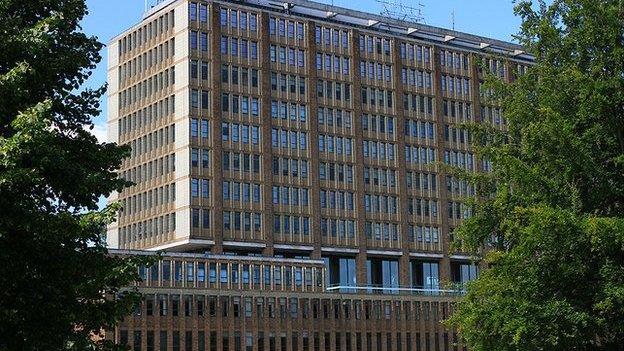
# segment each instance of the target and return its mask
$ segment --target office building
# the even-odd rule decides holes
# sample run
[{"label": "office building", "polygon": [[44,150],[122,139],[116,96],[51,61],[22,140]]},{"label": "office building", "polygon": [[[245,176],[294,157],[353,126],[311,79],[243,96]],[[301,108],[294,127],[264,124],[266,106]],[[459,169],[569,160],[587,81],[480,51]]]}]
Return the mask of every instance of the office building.
[{"label": "office building", "polygon": [[122,163],[121,176],[136,183],[110,199],[124,205],[117,222],[108,228],[108,244],[119,254],[146,254],[150,251],[168,251],[164,261],[141,272],[147,280],[141,286],[147,297],[141,308],[118,327],[113,336],[139,349],[158,350],[457,350],[457,334],[439,322],[452,313],[452,302],[461,285],[477,276],[478,268],[469,256],[451,250],[452,230],[471,212],[464,200],[475,195],[475,188],[445,171],[447,165],[473,172],[488,172],[491,164],[474,156],[463,122],[476,121],[506,128],[499,108],[486,104],[479,89],[486,70],[508,81],[524,71],[533,58],[515,44],[304,0],[281,2],[265,0],[225,1],[169,0],[152,7],[138,24],[112,40],[109,45],[109,139],[132,146],[132,155]]}]

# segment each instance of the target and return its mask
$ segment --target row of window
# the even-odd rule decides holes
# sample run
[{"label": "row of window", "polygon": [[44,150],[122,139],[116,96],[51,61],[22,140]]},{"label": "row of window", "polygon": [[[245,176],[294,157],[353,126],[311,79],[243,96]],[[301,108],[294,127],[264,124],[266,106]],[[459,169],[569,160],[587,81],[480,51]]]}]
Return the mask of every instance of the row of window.
[{"label": "row of window", "polygon": [[222,112],[228,112],[234,115],[239,115],[248,116],[250,115],[255,118],[259,116],[260,106],[260,101],[258,97],[241,96],[234,94],[223,93],[222,96],[221,108]]},{"label": "row of window", "polygon": [[191,50],[198,50],[205,53],[208,52],[209,44],[208,33],[199,31],[191,30],[189,38],[189,43]]},{"label": "row of window", "polygon": [[141,240],[151,238],[155,236],[158,236],[175,231],[175,213],[172,213],[161,216],[129,225],[119,227],[120,241],[122,245],[130,245]]},{"label": "row of window", "polygon": [[243,11],[233,9],[221,8],[220,11],[220,25],[224,27],[229,26],[230,28],[239,29],[245,31],[257,32],[258,28],[258,15],[255,13],[250,13]]},{"label": "row of window", "polygon": [[307,140],[307,132],[281,129],[276,128],[272,128],[272,146],[274,147],[289,148],[295,150],[306,150],[308,141]]},{"label": "row of window", "polygon": [[[207,316],[216,317],[219,310],[221,317],[248,318],[256,317],[261,321],[264,317],[285,319],[289,317],[293,319],[304,318],[323,319],[372,319],[421,320],[445,320],[448,315],[447,305],[443,302],[441,310],[438,302],[425,302],[365,300],[336,300],[324,299],[257,297],[186,295],[159,295],[146,294],[141,306],[136,306],[134,313],[138,315],[144,313],[148,316],[166,316],[170,314],[175,317],[180,316],[183,312],[186,317],[196,316],[203,317]],[[290,285],[294,279],[296,285],[300,286],[312,281],[286,270],[289,274]],[[331,346],[329,333],[325,333],[325,341],[326,351]],[[336,335],[336,350],[340,350],[340,331]],[[269,333],[273,351],[275,346],[274,333]],[[293,346],[297,345],[297,332],[293,332]],[[398,342],[399,348],[394,348],[390,344],[386,350],[403,350]],[[239,274],[236,279],[249,279],[249,275]],[[351,344],[351,333],[346,332],[347,344]],[[283,332],[282,348],[286,347],[285,332]],[[302,334],[304,340],[308,339],[308,334],[305,330]],[[472,270],[476,276],[477,267],[472,264]],[[127,341],[127,335],[121,337],[122,343]],[[397,335],[397,342],[402,339],[400,331]],[[320,347],[319,341],[315,340],[316,350]],[[224,341],[223,347],[228,348],[228,341]],[[406,339],[410,340],[410,333],[406,333]],[[203,330],[198,330],[198,334],[203,336]],[[360,346],[354,350],[362,350],[361,344],[357,342]],[[314,332],[315,339],[318,339],[318,332]],[[215,334],[211,339],[216,339],[216,332],[210,332]],[[357,332],[357,338],[361,338],[361,333]],[[234,331],[234,335],[240,335],[238,331]],[[416,338],[420,347],[420,337]],[[228,331],[223,332],[227,339]],[[301,350],[295,346],[292,350]],[[369,339],[371,333],[366,333]],[[178,330],[170,332],[176,334]],[[187,333],[193,333],[190,329]],[[305,346],[303,350],[309,350]],[[377,350],[382,351],[380,346]],[[258,331],[259,335],[264,333]]]},{"label": "row of window", "polygon": [[286,186],[272,186],[272,200],[273,204],[279,205],[302,206],[309,206],[309,189],[305,188],[292,187]]},{"label": "row of window", "polygon": [[435,126],[433,122],[428,122],[418,121],[410,119],[405,119],[404,126],[405,131],[405,135],[424,140],[428,140],[435,141]]},{"label": "row of window", "polygon": [[368,158],[380,160],[394,160],[395,156],[395,144],[377,141],[373,141],[363,140],[363,157]]},{"label": "row of window", "polygon": [[[506,70],[504,61],[499,59],[491,58],[486,58],[488,57],[482,59],[486,68],[487,70],[488,68],[488,73],[495,75],[501,78],[505,78],[505,72]],[[479,70],[482,71],[482,67],[479,67]]]},{"label": "row of window", "polygon": [[440,56],[440,62],[441,66],[445,66],[445,67],[458,69],[469,70],[469,58],[467,53],[462,53],[454,52],[446,50],[440,50],[439,54]]},{"label": "row of window", "polygon": [[209,99],[210,92],[205,90],[191,89],[190,98],[190,104],[191,108],[198,109],[210,109],[210,97]]},{"label": "row of window", "polygon": [[198,21],[202,23],[207,23],[208,19],[208,8],[207,4],[203,3],[201,3],[189,2],[189,20],[192,21]]},{"label": "row of window", "polygon": [[297,121],[306,122],[307,118],[307,109],[305,104],[290,103],[281,101],[277,101],[273,100],[271,103],[271,118],[276,119],[280,119],[284,120],[289,119],[292,121]]},{"label": "row of window", "polygon": [[223,171],[241,171],[247,173],[253,172],[254,173],[259,173],[261,169],[261,156],[257,154],[253,154],[241,152],[228,151],[224,151],[222,155],[222,163]]},{"label": "row of window", "polygon": [[131,78],[146,70],[158,65],[162,64],[162,62],[174,56],[175,44],[175,38],[171,38],[163,43],[156,46],[146,52],[137,56],[132,59],[127,61],[120,65],[118,73],[120,82],[126,79]]},{"label": "row of window", "polygon": [[119,97],[118,108],[121,109],[130,106],[135,103],[167,88],[175,84],[175,67],[171,67],[153,75],[146,79],[120,92]]},{"label": "row of window", "polygon": [[443,114],[445,117],[458,118],[459,122],[463,122],[468,121],[472,119],[472,104],[467,102],[443,100],[442,102]]},{"label": "row of window", "polygon": [[155,102],[137,111],[123,117],[118,120],[118,132],[120,136],[140,129],[173,114],[175,110],[175,95],[171,95]]},{"label": "row of window", "polygon": [[355,238],[356,229],[355,220],[349,220],[329,218],[321,218],[320,228],[322,237],[326,237],[330,236],[334,238]]},{"label": "row of window", "polygon": [[348,49],[349,45],[349,34],[347,30],[342,30],[333,28],[317,26],[315,28],[315,41],[317,45],[323,44],[326,47],[340,48],[341,47],[344,49]]},{"label": "row of window", "polygon": [[308,177],[309,161],[307,160],[295,159],[279,157],[273,157],[272,163],[273,165],[273,175],[282,176],[289,177],[287,176],[306,178]]},{"label": "row of window", "polygon": [[232,57],[238,57],[249,60],[256,61],[258,60],[258,42],[256,41],[244,39],[233,37],[222,36],[220,44],[221,52],[222,55],[229,55]]},{"label": "row of window", "polygon": [[481,106],[481,115],[482,121],[487,122],[491,124],[502,125],[500,124],[506,125],[506,120],[502,116],[502,112],[501,108],[497,107]]},{"label": "row of window", "polygon": [[445,125],[444,127],[445,141],[450,142],[468,143],[470,140],[469,130],[459,127]]},{"label": "row of window", "polygon": [[375,53],[381,55],[390,56],[391,52],[391,46],[390,39],[369,35],[359,35],[359,48],[362,53]]},{"label": "row of window", "polygon": [[228,231],[232,230],[237,231],[252,232],[260,232],[261,228],[262,220],[262,214],[258,213],[247,212],[233,211],[223,211],[223,229]]},{"label": "row of window", "polygon": [[361,78],[365,78],[374,79],[381,81],[392,82],[392,66],[388,64],[384,64],[376,62],[368,61],[360,61],[360,72]]},{"label": "row of window", "polygon": [[321,208],[344,210],[354,211],[354,200],[355,196],[354,192],[321,189],[320,192],[320,198]]},{"label": "row of window", "polygon": [[[172,281],[177,286],[181,286],[183,282],[190,283],[196,283],[200,286],[204,283],[214,284],[218,283],[225,284],[229,283],[258,286],[262,283],[267,286],[284,284],[290,287],[293,283],[297,286],[313,286],[313,276],[316,275],[316,286],[322,286],[322,269],[316,267],[294,266],[282,264],[273,264],[266,262],[259,264],[239,262],[217,262],[169,260],[165,259],[150,267],[140,266],[138,270],[139,275],[144,282],[149,280],[150,286],[167,285]],[[174,295],[173,300],[179,299],[179,296]],[[151,296],[147,295],[146,300]],[[160,314],[164,316],[168,314]]]},{"label": "row of window", "polygon": [[170,11],[159,16],[150,21],[139,28],[121,38],[118,43],[119,45],[119,55],[127,53],[137,48],[151,40],[156,38],[173,28],[175,24],[174,19],[175,18],[173,9]]},{"label": "row of window", "polygon": [[382,223],[377,222],[373,222],[367,221],[365,224],[365,229],[366,237],[371,240],[398,241],[399,239],[399,225],[395,223],[382,222]]},{"label": "row of window", "polygon": [[132,140],[128,143],[131,148],[131,157],[137,157],[144,154],[158,149],[173,143],[175,143],[175,125],[174,124],[161,128],[155,131]]},{"label": "row of window", "polygon": [[271,72],[270,78],[271,84],[271,90],[273,91],[288,92],[292,94],[298,94],[302,97],[304,97],[306,92],[306,81],[305,77],[301,76],[294,75],[281,73]]},{"label": "row of window", "polygon": [[474,186],[470,184],[470,182],[464,179],[458,179],[455,177],[450,176],[446,176],[446,181],[447,189],[450,194],[464,196],[475,196],[475,190]]},{"label": "row of window", "polygon": [[444,150],[444,162],[445,164],[464,169],[468,171],[474,171],[474,155],[469,152],[458,151],[454,151]]},{"label": "row of window", "polygon": [[288,20],[281,18],[270,17],[269,22],[269,35],[279,37],[286,37],[292,39],[303,40],[305,37],[305,26],[303,22]]},{"label": "row of window", "polygon": [[209,209],[199,209],[193,208],[191,211],[191,224],[193,228],[209,229],[211,224],[210,211]]},{"label": "row of window", "polygon": [[361,120],[362,124],[362,128],[364,131],[368,131],[384,133],[394,134],[395,125],[395,121],[394,117],[379,116],[375,115],[363,114]]},{"label": "row of window", "polygon": [[190,118],[190,136],[193,138],[200,138],[204,140],[208,139],[210,132],[210,123],[208,119],[204,119]]},{"label": "row of window", "polygon": [[260,137],[260,127],[255,125],[250,125],[238,123],[228,122],[222,122],[222,141],[229,141],[233,143],[237,143],[258,145]]},{"label": "row of window", "polygon": [[210,63],[206,61],[200,60],[190,60],[189,72],[191,79],[200,79],[206,81],[209,79]]},{"label": "row of window", "polygon": [[428,226],[414,225],[410,224],[408,227],[408,240],[411,242],[439,243],[439,229],[436,227]]},{"label": "row of window", "polygon": [[408,198],[408,212],[410,215],[414,215],[428,217],[438,217],[438,204],[437,200],[426,199],[420,198]]},{"label": "row of window", "polygon": [[362,87],[361,92],[362,100],[362,104],[371,108],[377,106],[381,108],[393,108],[393,91],[369,87]]},{"label": "row of window", "polygon": [[169,154],[125,170],[121,172],[121,177],[126,180],[130,181],[137,184],[159,177],[175,172],[175,154]]},{"label": "row of window", "polygon": [[152,208],[174,202],[176,197],[175,194],[175,183],[172,183],[159,187],[134,195],[127,197],[122,200],[123,210],[121,213],[124,216],[133,215]]},{"label": "row of window", "polygon": [[343,57],[337,55],[318,53],[316,55],[316,66],[317,70],[323,70],[329,72],[340,73],[344,75],[350,75],[350,60],[347,56]]},{"label": "row of window", "polygon": [[191,167],[192,167],[196,168],[201,166],[202,169],[208,169],[210,166],[210,150],[206,149],[203,149],[191,148]]},{"label": "row of window", "polygon": [[437,191],[437,181],[436,174],[432,173],[423,173],[411,171],[406,171],[406,177],[407,187],[411,189],[411,188],[421,190],[430,190]]},{"label": "row of window", "polygon": [[261,188],[260,184],[243,182],[233,181],[229,181],[225,180],[227,181],[223,181],[222,187],[223,201],[241,201],[244,203],[260,203],[261,199]]},{"label": "row of window", "polygon": [[341,128],[352,128],[352,115],[351,111],[349,111],[338,109],[319,107],[317,111],[317,116],[319,125]]},{"label": "row of window", "polygon": [[406,60],[416,63],[421,63],[429,64],[431,56],[431,48],[426,46],[415,44],[406,43],[402,42],[399,50],[400,58]]},{"label": "row of window", "polygon": [[364,197],[365,211],[368,213],[374,213],[397,214],[398,212],[398,197],[391,195],[377,195],[365,194]]},{"label": "row of window", "polygon": [[422,87],[431,88],[432,86],[432,76],[431,72],[414,69],[403,68],[401,73],[402,79],[402,83],[406,85],[415,87],[424,88]]},{"label": "row of window", "polygon": [[287,64],[294,67],[298,67],[302,68],[305,67],[305,54],[304,50],[296,48],[290,47],[271,45],[270,48],[270,61],[275,63],[278,62],[282,64]]},{"label": "row of window", "polygon": [[353,174],[353,165],[348,165],[339,163],[321,162],[319,164],[319,179],[333,181],[344,182],[352,184],[354,179]]},{"label": "row of window", "polygon": [[378,185],[385,186],[396,187],[397,171],[392,169],[380,168],[369,167],[365,167],[363,172],[364,176],[364,183],[367,185],[380,186]]},{"label": "row of window", "polygon": [[421,95],[405,93],[403,97],[403,105],[405,111],[409,111],[418,112],[430,115],[434,113],[433,106],[433,97]]},{"label": "row of window", "polygon": [[353,139],[351,138],[320,134],[318,136],[319,148],[319,152],[334,153],[338,155],[343,155],[343,154],[348,156],[352,155],[353,147]]},{"label": "row of window", "polygon": [[250,88],[258,88],[259,84],[259,70],[251,68],[240,67],[233,65],[223,64],[221,69],[221,73],[222,83],[238,86]]},{"label": "row of window", "polygon": [[448,217],[452,219],[466,219],[472,217],[472,208],[460,202],[454,202],[450,201],[447,205],[448,213]]},{"label": "row of window", "polygon": [[273,229],[274,233],[281,234],[287,234],[298,235],[302,234],[306,236],[310,235],[310,221],[309,217],[302,216],[284,215],[274,214],[273,217],[274,224]]},{"label": "row of window", "polygon": [[431,164],[436,162],[436,151],[434,148],[417,146],[407,145],[405,147],[405,157],[407,163],[424,164]]},{"label": "row of window", "polygon": [[209,180],[207,179],[202,179],[192,178],[191,181],[191,197],[194,198],[199,198],[201,193],[201,198],[208,199],[210,196],[210,187]]},{"label": "row of window", "polygon": [[317,96],[320,98],[327,98],[328,100],[343,101],[347,102],[351,101],[351,85],[347,83],[334,82],[332,81],[319,79],[317,82]]},{"label": "row of window", "polygon": [[441,89],[444,93],[447,89],[450,94],[456,93],[460,95],[470,95],[470,78],[464,78],[442,75],[441,78]]}]

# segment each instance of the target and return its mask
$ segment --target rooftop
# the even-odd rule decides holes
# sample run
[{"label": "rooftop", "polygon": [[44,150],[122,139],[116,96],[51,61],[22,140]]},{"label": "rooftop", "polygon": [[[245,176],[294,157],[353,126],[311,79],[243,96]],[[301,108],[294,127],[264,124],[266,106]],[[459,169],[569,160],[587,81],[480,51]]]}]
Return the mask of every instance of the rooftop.
[{"label": "rooftop", "polygon": [[[292,0],[284,1],[262,0],[221,0],[213,2],[220,3],[250,6],[281,13],[306,17],[317,20],[358,27],[364,30],[378,31],[391,35],[419,40],[431,41],[443,46],[458,47],[464,50],[500,55],[511,56],[519,60],[532,61],[533,56],[525,52],[523,47],[517,44],[495,39],[483,37],[467,33],[441,28],[419,23],[390,18],[379,15],[307,0]],[[145,19],[174,3],[183,0],[162,0],[143,15]]]}]

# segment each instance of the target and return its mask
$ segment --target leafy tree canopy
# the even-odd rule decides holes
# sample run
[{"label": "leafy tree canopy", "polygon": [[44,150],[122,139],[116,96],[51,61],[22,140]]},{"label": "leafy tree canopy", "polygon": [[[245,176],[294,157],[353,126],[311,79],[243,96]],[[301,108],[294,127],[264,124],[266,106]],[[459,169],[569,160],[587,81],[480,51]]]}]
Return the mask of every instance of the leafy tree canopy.
[{"label": "leafy tree canopy", "polygon": [[98,198],[127,185],[114,173],[129,150],[110,143],[100,143],[87,130],[92,127],[91,119],[99,114],[98,100],[106,88],[78,90],[100,59],[99,52],[102,46],[97,40],[82,33],[79,23],[87,12],[84,0],[0,0],[0,287],[0,350],[108,349],[114,347],[109,343],[92,341],[91,336],[112,325],[128,311],[137,296],[131,293],[118,300],[102,298],[119,293],[119,288],[130,284],[137,278],[135,262],[109,256],[101,236],[103,226],[113,218],[114,208],[96,213]]},{"label": "leafy tree canopy", "polygon": [[486,83],[492,102],[502,106],[508,129],[503,133],[487,126],[472,125],[478,155],[492,161],[494,172],[476,177],[482,200],[476,202],[475,215],[457,229],[456,236],[465,250],[476,252],[481,250],[488,268],[469,287],[450,323],[456,325],[472,350],[623,350],[624,332],[624,2],[620,0],[554,0],[551,4],[516,1],[515,13],[523,19],[518,39],[535,57],[535,66],[509,84],[490,78]]}]

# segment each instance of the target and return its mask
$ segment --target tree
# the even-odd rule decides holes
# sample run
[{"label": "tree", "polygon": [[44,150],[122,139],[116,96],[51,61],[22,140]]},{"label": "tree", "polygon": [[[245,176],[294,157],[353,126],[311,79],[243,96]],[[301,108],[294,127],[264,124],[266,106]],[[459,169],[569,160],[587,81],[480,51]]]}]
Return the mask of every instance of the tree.
[{"label": "tree", "polygon": [[455,231],[462,249],[483,254],[487,268],[476,281],[469,285],[467,293],[449,322],[457,327],[471,350],[623,350],[624,332],[624,2],[620,0],[555,0],[549,5],[541,1],[535,6],[529,1],[517,1],[515,11],[523,20],[518,39],[535,57],[535,65],[508,85],[491,78],[486,83],[493,101],[501,105],[508,129],[505,133],[486,126],[471,125],[477,154],[493,163],[494,172],[473,178],[480,188],[480,200],[475,201],[475,214]]},{"label": "tree", "polygon": [[118,319],[127,314],[138,295],[131,291],[117,299],[103,299],[104,295],[117,296],[121,287],[129,285],[137,279],[136,261],[109,256],[100,234],[103,226],[112,220],[115,207],[97,213],[97,198],[128,185],[114,173],[128,152],[127,148],[108,143],[100,143],[87,130],[93,127],[91,119],[99,114],[98,100],[106,88],[78,90],[100,60],[99,51],[103,46],[96,39],[81,33],[79,23],[87,12],[84,0],[0,0],[0,287],[0,350],[110,349],[114,347],[111,342],[93,341],[92,336],[103,328],[112,327]]}]

